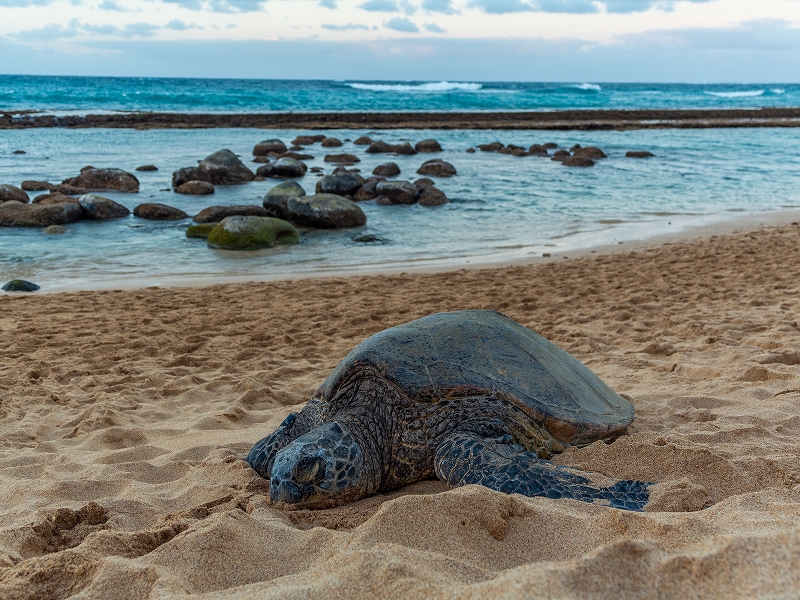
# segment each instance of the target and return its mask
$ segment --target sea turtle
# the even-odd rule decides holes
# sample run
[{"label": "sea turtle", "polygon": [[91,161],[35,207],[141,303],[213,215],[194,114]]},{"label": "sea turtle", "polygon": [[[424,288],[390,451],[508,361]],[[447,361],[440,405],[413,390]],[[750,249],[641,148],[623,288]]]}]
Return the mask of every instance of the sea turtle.
[{"label": "sea turtle", "polygon": [[325,380],[301,412],[290,414],[274,432],[255,444],[246,460],[260,476],[270,479],[270,499],[291,508],[320,508],[334,506],[436,476],[452,487],[477,483],[501,492],[598,502],[618,508],[640,511],[649,500],[648,482],[624,481],[603,488],[573,471],[553,464],[545,459],[571,445],[583,446],[599,440],[611,440],[623,433],[634,418],[633,406],[606,385],[582,363],[546,339],[496,311],[473,310],[434,314],[375,334],[356,347]]}]

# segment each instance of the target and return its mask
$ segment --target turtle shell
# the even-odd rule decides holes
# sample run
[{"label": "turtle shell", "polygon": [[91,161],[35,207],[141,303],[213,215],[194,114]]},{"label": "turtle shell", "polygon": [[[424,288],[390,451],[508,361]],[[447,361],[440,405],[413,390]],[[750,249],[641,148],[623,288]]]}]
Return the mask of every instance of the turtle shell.
[{"label": "turtle shell", "polygon": [[354,348],[317,390],[314,397],[326,401],[332,398],[343,383],[368,372],[383,377],[396,386],[413,402],[435,403],[443,399],[492,396],[514,404],[561,442],[581,445],[612,437],[624,431],[634,418],[634,406],[617,394],[586,366],[568,353],[536,333],[495,311],[476,310],[434,314],[375,334]]}]

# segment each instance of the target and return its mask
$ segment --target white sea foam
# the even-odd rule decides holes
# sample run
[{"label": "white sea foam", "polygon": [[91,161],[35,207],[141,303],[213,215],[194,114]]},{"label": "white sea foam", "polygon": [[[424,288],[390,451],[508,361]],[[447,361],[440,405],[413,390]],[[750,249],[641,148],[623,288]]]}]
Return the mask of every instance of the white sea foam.
[{"label": "white sea foam", "polygon": [[762,89],[760,90],[740,91],[724,92],[720,92],[704,91],[703,94],[723,98],[732,98],[755,97],[763,96],[766,92],[766,90]]},{"label": "white sea foam", "polygon": [[568,85],[566,87],[583,91],[598,92],[602,90],[601,86],[596,84],[588,83],[582,83],[580,84]]},{"label": "white sea foam", "polygon": [[780,95],[785,93],[785,89],[777,88],[771,88],[770,91],[771,93],[776,95]]},{"label": "white sea foam", "polygon": [[463,83],[443,81],[439,82],[431,82],[420,84],[378,84],[356,83],[348,83],[347,85],[354,89],[367,91],[388,92],[436,92],[459,91],[467,91],[474,92],[482,89],[482,84],[476,83]]}]

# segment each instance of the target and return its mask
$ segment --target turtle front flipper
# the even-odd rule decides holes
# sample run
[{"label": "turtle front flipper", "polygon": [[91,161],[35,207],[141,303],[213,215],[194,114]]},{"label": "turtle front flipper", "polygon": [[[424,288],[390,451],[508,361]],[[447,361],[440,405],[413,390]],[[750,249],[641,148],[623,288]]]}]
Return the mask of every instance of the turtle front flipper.
[{"label": "turtle front flipper", "polygon": [[621,481],[610,487],[595,487],[589,479],[574,473],[563,467],[559,467],[516,444],[510,435],[488,438],[469,432],[452,432],[438,445],[435,455],[434,464],[436,475],[452,487],[477,484],[505,493],[517,493],[528,496],[542,496],[550,498],[569,498],[591,503],[598,501],[616,508],[640,512],[649,501],[649,483],[637,481]]}]

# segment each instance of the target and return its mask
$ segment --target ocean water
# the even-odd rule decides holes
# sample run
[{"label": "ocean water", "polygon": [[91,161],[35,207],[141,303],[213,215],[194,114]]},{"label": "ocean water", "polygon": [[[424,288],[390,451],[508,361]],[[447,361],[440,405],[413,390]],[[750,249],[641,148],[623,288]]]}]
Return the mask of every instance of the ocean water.
[{"label": "ocean water", "polygon": [[547,83],[458,82],[401,82],[148,78],[110,78],[19,76],[0,76],[0,111],[36,110],[58,114],[81,114],[115,111],[198,112],[272,112],[401,111],[499,111],[589,109],[755,108],[765,106],[800,107],[800,84],[636,84],[591,82]]},{"label": "ocean water", "polygon": [[[348,142],[337,150],[361,156],[360,170],[367,176],[378,163],[392,160],[402,168],[400,179],[417,179],[415,171],[422,162],[435,156],[451,162],[459,172],[454,178],[435,180],[452,202],[441,207],[379,206],[372,201],[359,203],[369,219],[366,227],[335,231],[305,231],[300,245],[252,252],[231,252],[209,249],[203,240],[188,240],[183,233],[189,222],[152,222],[131,217],[107,222],[84,222],[68,225],[67,235],[49,236],[38,229],[0,228],[0,281],[25,277],[50,290],[165,284],[179,279],[244,277],[253,278],[436,266],[456,267],[488,262],[498,263],[634,239],[745,214],[800,207],[800,138],[793,129],[713,129],[610,132],[409,131],[330,131],[325,134],[350,140],[366,133],[391,143],[435,137],[444,147],[443,154],[407,156],[370,155]],[[195,214],[209,205],[258,203],[277,181],[254,182],[239,186],[219,186],[214,196],[181,196],[170,191],[171,173],[225,147],[235,151],[250,166],[252,147],[262,139],[276,137],[288,142],[301,132],[240,129],[180,130],[29,129],[0,132],[0,182],[18,185],[27,178],[57,182],[77,174],[82,166],[120,167],[132,172],[138,165],[156,164],[160,171],[136,174],[141,183],[140,194],[104,194],[132,209],[141,202],[162,202]],[[549,159],[466,152],[469,147],[496,140],[523,146],[551,141],[567,149],[575,143],[600,146],[609,156],[590,169],[567,168]],[[317,158],[306,162],[330,172],[333,167],[322,160],[326,151],[317,145],[307,148]],[[359,244],[350,239],[365,232],[385,238],[385,243]],[[657,156],[642,160],[624,158],[627,150],[649,150]],[[318,177],[310,173],[298,182],[311,194]]]}]

